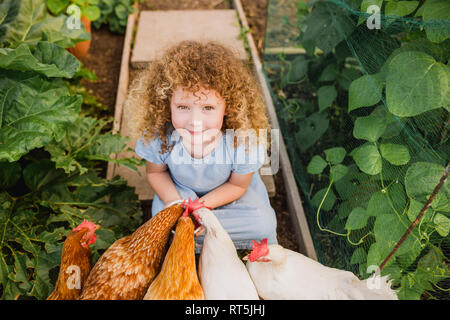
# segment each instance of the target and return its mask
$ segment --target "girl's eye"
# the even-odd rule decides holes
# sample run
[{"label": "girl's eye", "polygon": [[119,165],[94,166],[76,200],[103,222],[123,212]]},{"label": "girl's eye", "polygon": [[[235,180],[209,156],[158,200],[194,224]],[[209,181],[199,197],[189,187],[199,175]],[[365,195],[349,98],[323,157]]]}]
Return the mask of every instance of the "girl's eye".
[{"label": "girl's eye", "polygon": [[177,107],[179,110],[186,110],[189,108],[186,106],[181,105]]},{"label": "girl's eye", "polygon": [[214,107],[212,106],[206,106],[203,108],[207,111],[214,110]]}]

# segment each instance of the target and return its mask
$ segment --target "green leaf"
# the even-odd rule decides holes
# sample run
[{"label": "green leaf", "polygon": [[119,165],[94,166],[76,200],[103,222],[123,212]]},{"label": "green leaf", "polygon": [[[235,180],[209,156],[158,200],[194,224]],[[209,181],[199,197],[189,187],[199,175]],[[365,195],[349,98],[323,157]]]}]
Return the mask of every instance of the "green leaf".
[{"label": "green leaf", "polygon": [[65,134],[65,129],[78,115],[82,102],[81,96],[70,96],[67,88],[61,79],[45,79],[32,72],[23,73],[0,69],[0,106],[0,111],[3,115],[0,131],[0,160],[15,161],[32,149],[42,147],[54,139],[60,141]]},{"label": "green leaf", "polygon": [[332,63],[327,65],[321,74],[318,81],[321,82],[333,81],[336,80],[337,76],[338,76],[339,72],[337,65],[334,63]]},{"label": "green leaf", "polygon": [[448,103],[448,74],[447,70],[448,66],[438,62],[432,57],[424,53],[416,51],[407,51],[398,54],[391,60],[388,66],[389,71],[386,80],[386,100],[389,111],[395,115],[401,117],[409,117],[418,115],[427,111],[439,108]]},{"label": "green leaf", "polygon": [[315,112],[306,119],[299,122],[300,131],[297,132],[295,136],[297,144],[301,151],[303,152],[316,143],[320,138],[327,130],[329,126],[329,120],[326,115],[319,112]]},{"label": "green leaf", "polygon": [[[382,256],[385,257],[390,253],[410,225],[410,222],[402,216],[400,217],[396,215],[388,214],[384,214],[377,216],[374,227],[374,231],[376,242],[379,244],[378,247]],[[411,250],[420,248],[420,243],[417,239],[417,230],[413,230],[411,233],[397,250],[394,256],[405,254]]]},{"label": "green leaf", "polygon": [[345,166],[341,164],[337,164],[339,165],[332,166],[330,169],[330,180],[336,182],[343,178],[348,172],[348,168]]},{"label": "green leaf", "polygon": [[351,259],[350,264],[359,264],[367,261],[367,255],[365,251],[362,247],[358,247],[353,253]]},{"label": "green leaf", "polygon": [[419,3],[419,1],[390,1],[386,4],[385,11],[385,15],[394,15],[402,17],[408,15],[414,11],[417,7]]},{"label": "green leaf", "polygon": [[[407,213],[408,219],[412,222],[414,221],[424,206],[425,205],[421,203],[414,200],[415,199],[410,199],[410,202],[409,207]],[[433,210],[430,208],[428,208],[423,216],[421,220],[423,222],[429,222],[431,218],[433,215]]]},{"label": "green leaf", "polygon": [[53,15],[57,15],[60,13],[69,5],[70,1],[71,0],[46,0],[46,2],[47,6],[51,13],[55,14]]},{"label": "green leaf", "polygon": [[358,139],[363,139],[371,142],[375,142],[379,139],[386,129],[387,126],[386,121],[386,113],[383,109],[383,106],[374,110],[369,116],[363,117],[358,117],[355,122],[353,132],[353,136]]},{"label": "green leaf", "polygon": [[352,80],[349,90],[349,107],[348,111],[351,111],[361,107],[371,106],[377,103],[381,100],[382,94],[383,82],[375,75],[365,75],[353,81]]},{"label": "green leaf", "polygon": [[382,160],[380,155],[376,146],[368,143],[356,149],[353,154],[353,158],[355,162],[360,169],[362,171],[367,174],[371,175],[375,175],[380,173],[382,169]]},{"label": "green leaf", "polygon": [[307,167],[307,172],[310,174],[318,174],[322,173],[323,169],[327,166],[327,162],[320,157],[319,155],[314,155]]},{"label": "green leaf", "polygon": [[385,144],[380,144],[380,149],[382,157],[388,161],[392,164],[397,166],[404,165],[408,163],[410,159],[410,154],[408,150],[407,146],[397,144],[387,143]]},{"label": "green leaf", "polygon": [[94,5],[88,5],[82,9],[83,14],[88,20],[93,21],[97,20],[100,17],[101,13],[100,8]]},{"label": "green leaf", "polygon": [[326,56],[332,49],[349,35],[351,34],[355,27],[353,22],[349,17],[345,9],[332,3],[317,3],[314,8],[304,21],[304,32],[302,33],[303,37],[301,40],[302,43],[307,42],[312,42],[323,51]]},{"label": "green leaf", "polygon": [[[409,167],[405,176],[405,186],[408,197],[422,203],[426,203],[429,197],[439,182],[444,172],[444,167],[434,163],[422,162],[416,162]],[[440,197],[439,201],[441,206],[446,207],[448,206],[449,198],[449,190],[448,183],[445,183],[438,194]]]},{"label": "green leaf", "polygon": [[0,191],[1,189],[5,190],[9,188],[14,186],[19,180],[20,179],[22,170],[20,164],[17,162],[0,162]]},{"label": "green leaf", "polygon": [[370,216],[378,216],[382,214],[393,214],[393,215],[402,213],[406,205],[406,200],[404,190],[402,184],[394,184],[384,192],[382,190],[378,191],[372,195],[369,201],[367,208],[367,214]]},{"label": "green leaf", "polygon": [[37,43],[34,54],[31,53],[28,44],[21,44],[15,49],[0,48],[0,68],[22,71],[35,71],[48,77],[62,77],[71,78],[80,66],[80,62],[66,50],[59,46],[45,41],[41,41]]},{"label": "green leaf", "polygon": [[337,164],[341,163],[344,159],[346,154],[346,150],[342,147],[335,147],[328,149],[324,150],[324,152],[326,155],[326,160],[332,164]]},{"label": "green leaf", "polygon": [[40,0],[23,0],[21,1],[13,1],[9,3],[11,7],[1,25],[2,33],[0,47],[4,47],[15,48],[23,43],[34,45],[45,37],[47,41],[57,44],[65,48],[73,46],[77,42],[91,39],[89,34],[83,28],[70,30],[67,26],[67,20],[69,17],[65,15],[60,15],[56,17],[51,16],[48,12],[45,2]]},{"label": "green leaf", "polygon": [[[321,210],[326,211],[330,211],[333,207],[336,200],[336,197],[332,189],[330,189],[322,205]],[[313,196],[312,201],[312,202],[317,208],[320,204],[324,198],[325,194],[326,194],[327,188],[324,188],[320,190]]]},{"label": "green leaf", "polygon": [[301,55],[297,57],[291,62],[288,74],[288,78],[289,82],[296,82],[304,78],[307,73],[308,69],[309,60],[307,60],[305,56]]},{"label": "green leaf", "polygon": [[444,237],[448,236],[450,228],[450,219],[443,215],[444,214],[437,213],[434,218],[433,221],[435,223],[436,227],[435,227],[437,232],[443,237]]},{"label": "green leaf", "polygon": [[448,22],[450,18],[450,2],[443,0],[442,1],[434,2],[432,4],[424,6],[423,15],[423,19],[425,27],[426,34],[428,39],[433,42],[439,43],[445,40],[450,37],[450,25]]},{"label": "green leaf", "polygon": [[337,96],[337,91],[334,86],[323,86],[319,88],[317,93],[318,97],[319,111],[321,111],[325,109],[331,105],[336,98]]},{"label": "green leaf", "polygon": [[358,207],[354,209],[353,209],[348,217],[348,218],[346,222],[345,229],[350,230],[357,230],[362,228],[366,226],[369,217],[366,213],[366,212],[367,211],[362,208]]}]

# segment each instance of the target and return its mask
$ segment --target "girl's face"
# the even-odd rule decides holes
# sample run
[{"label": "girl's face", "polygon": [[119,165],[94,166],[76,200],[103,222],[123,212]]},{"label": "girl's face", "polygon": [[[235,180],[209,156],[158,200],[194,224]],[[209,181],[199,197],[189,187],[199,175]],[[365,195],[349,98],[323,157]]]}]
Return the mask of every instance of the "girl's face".
[{"label": "girl's face", "polygon": [[172,123],[174,127],[180,135],[188,144],[199,145],[207,144],[220,134],[223,122],[225,110],[225,102],[221,96],[214,90],[201,87],[199,91],[195,92],[184,90],[183,87],[177,87],[171,98],[171,113]]}]

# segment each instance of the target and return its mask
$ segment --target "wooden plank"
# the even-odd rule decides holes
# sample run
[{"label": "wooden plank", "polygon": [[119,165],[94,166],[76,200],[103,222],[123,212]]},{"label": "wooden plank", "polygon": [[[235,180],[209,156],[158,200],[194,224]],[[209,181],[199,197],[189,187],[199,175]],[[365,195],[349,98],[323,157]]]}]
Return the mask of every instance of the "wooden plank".
[{"label": "wooden plank", "polygon": [[[132,36],[135,23],[138,13],[138,3],[133,4],[136,11],[128,16],[127,25],[124,41],[122,55],[118,86],[116,96],[115,110],[113,126],[113,134],[117,133],[120,130],[123,110],[123,105],[126,99],[128,87],[129,79],[129,63],[131,47]],[[106,178],[110,181],[115,175],[115,169],[116,165],[110,161],[108,164]],[[115,159],[116,155],[115,154],[110,156]]]},{"label": "wooden plank", "polygon": [[[294,227],[301,252],[307,256],[317,261],[317,257],[311,236],[308,224],[302,204],[297,185],[293,173],[291,164],[288,155],[281,131],[278,148],[280,156],[280,164],[285,185],[288,201],[288,207]],[[249,31],[246,35],[258,80],[261,86],[266,103],[271,124],[273,129],[279,129],[279,125],[275,109],[270,92],[263,73],[263,67],[259,57],[253,37]],[[249,29],[243,8],[240,0],[233,0],[233,6],[237,11],[242,24],[244,28]]]}]

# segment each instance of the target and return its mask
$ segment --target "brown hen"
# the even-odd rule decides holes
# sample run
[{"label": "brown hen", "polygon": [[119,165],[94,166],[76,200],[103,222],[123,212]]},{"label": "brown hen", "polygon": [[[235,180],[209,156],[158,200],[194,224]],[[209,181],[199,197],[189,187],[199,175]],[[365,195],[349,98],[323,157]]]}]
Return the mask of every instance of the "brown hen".
[{"label": "brown hen", "polygon": [[187,213],[179,218],[173,240],[164,260],[161,271],[151,284],[143,300],[197,300],[204,299],[203,291],[200,285],[196,270],[194,244],[194,225],[191,219],[187,217]]},{"label": "brown hen", "polygon": [[91,271],[82,291],[80,298],[82,300],[139,300],[143,299],[147,289],[159,270],[167,242],[172,228],[183,211],[182,207],[176,204],[163,210],[141,226],[132,234],[115,241],[104,253],[99,259]]}]

